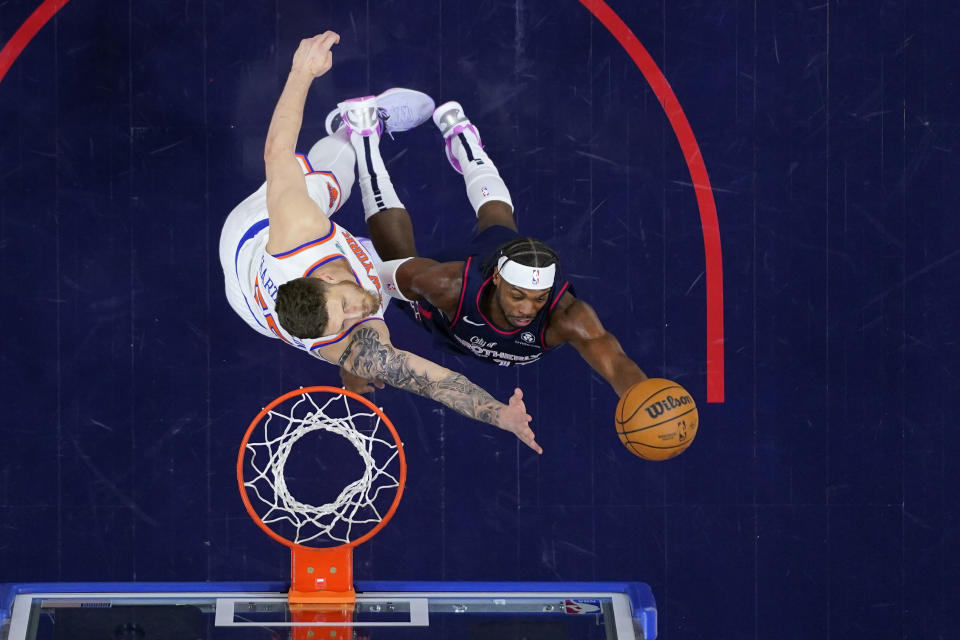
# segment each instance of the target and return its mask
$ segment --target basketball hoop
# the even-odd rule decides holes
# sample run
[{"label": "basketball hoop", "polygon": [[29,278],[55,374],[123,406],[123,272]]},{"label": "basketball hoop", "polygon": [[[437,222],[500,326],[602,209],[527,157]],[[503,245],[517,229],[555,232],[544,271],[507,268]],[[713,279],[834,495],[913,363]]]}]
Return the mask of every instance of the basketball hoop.
[{"label": "basketball hoop", "polygon": [[[394,514],[402,496],[406,478],[406,463],[402,442],[388,417],[367,399],[351,391],[334,387],[314,386],[289,392],[270,403],[252,421],[242,440],[237,461],[237,479],[242,500],[249,515],[267,535],[291,549],[291,586],[289,597],[290,603],[354,602],[352,551],[354,547],[368,540],[383,528]],[[332,437],[346,439],[362,460],[363,472],[347,484],[334,499],[319,505],[312,504],[308,496],[295,497],[288,486],[290,455],[296,443],[308,449],[308,441]],[[316,447],[306,475],[312,479],[325,473],[320,455],[329,447]]]}]

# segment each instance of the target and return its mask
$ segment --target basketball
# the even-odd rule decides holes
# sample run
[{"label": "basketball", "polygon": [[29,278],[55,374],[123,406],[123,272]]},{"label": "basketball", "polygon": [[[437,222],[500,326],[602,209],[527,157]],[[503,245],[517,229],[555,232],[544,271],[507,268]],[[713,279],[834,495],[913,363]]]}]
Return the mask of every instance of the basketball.
[{"label": "basketball", "polygon": [[615,418],[617,433],[624,446],[635,455],[646,460],[659,461],[674,457],[685,451],[695,438],[699,424],[698,413],[694,400],[684,388],[671,380],[653,378],[636,383],[625,392],[618,402]]}]

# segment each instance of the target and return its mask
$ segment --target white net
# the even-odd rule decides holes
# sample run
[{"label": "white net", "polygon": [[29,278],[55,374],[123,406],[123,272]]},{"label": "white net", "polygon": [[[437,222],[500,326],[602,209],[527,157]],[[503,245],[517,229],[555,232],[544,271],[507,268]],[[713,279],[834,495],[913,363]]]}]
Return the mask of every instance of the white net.
[{"label": "white net", "polygon": [[[324,547],[336,543],[348,543],[363,535],[383,520],[395,493],[389,490],[400,487],[396,472],[387,472],[398,456],[398,448],[387,428],[382,426],[380,416],[364,405],[353,403],[345,394],[335,394],[320,406],[309,392],[303,392],[284,413],[279,406],[266,414],[246,445],[244,472],[244,482],[250,502],[264,524],[273,529],[278,525],[296,530],[291,540],[299,544]],[[298,500],[288,489],[285,469],[294,445],[306,435],[327,432],[346,439],[357,451],[365,468],[360,477],[346,485],[333,501],[322,505],[314,505]],[[343,477],[335,477],[330,481],[339,483]]]}]

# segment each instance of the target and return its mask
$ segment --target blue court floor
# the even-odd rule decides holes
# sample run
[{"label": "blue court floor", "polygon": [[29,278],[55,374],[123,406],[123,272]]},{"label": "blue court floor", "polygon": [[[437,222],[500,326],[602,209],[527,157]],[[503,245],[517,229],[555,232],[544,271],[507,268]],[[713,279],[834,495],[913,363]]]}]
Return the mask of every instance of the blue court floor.
[{"label": "blue court floor", "polygon": [[[391,525],[355,554],[360,580],[643,581],[653,588],[662,638],[949,638],[960,599],[959,433],[950,407],[960,393],[958,204],[960,192],[959,4],[940,0],[794,2],[571,0],[329,2],[325,0],[221,1],[7,0],[0,10],[0,337],[0,582],[285,580],[289,553],[252,525],[238,497],[233,468],[243,431],[262,406],[291,388],[340,382],[335,369],[254,332],[227,306],[217,251],[221,223],[232,208],[262,183],[265,130],[298,41],[330,28],[342,34],[330,73],[315,83],[308,98],[300,150],[323,135],[323,118],[338,100],[406,85],[464,105],[512,193],[520,228],[557,248],[567,277],[647,374],[680,382],[698,402],[701,428],[690,450],[665,463],[640,461],[620,444],[613,426],[617,394],[567,346],[529,367],[501,369],[434,351],[429,336],[399,316],[390,319],[394,343],[462,372],[502,400],[523,387],[544,456],[538,457],[506,434],[394,389],[375,395],[403,435],[410,467],[407,492]],[[399,195],[412,214],[421,251],[460,244],[473,233],[474,218],[460,177],[447,166],[440,137],[430,123],[382,144]],[[336,221],[362,235],[364,216],[356,191]]]}]

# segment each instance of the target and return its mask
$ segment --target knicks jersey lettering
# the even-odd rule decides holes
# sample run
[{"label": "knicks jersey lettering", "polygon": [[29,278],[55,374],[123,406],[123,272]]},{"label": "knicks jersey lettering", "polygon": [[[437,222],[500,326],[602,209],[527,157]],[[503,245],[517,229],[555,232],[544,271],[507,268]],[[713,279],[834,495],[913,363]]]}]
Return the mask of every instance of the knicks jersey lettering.
[{"label": "knicks jersey lettering", "polygon": [[364,268],[367,276],[376,287],[382,299],[382,286],[372,261],[358,241],[349,233],[343,230],[343,234],[351,251]]},{"label": "knicks jersey lettering", "polygon": [[263,255],[261,256],[258,271],[258,282],[267,293],[273,301],[276,301],[278,285],[273,282],[272,278],[268,274]]}]

